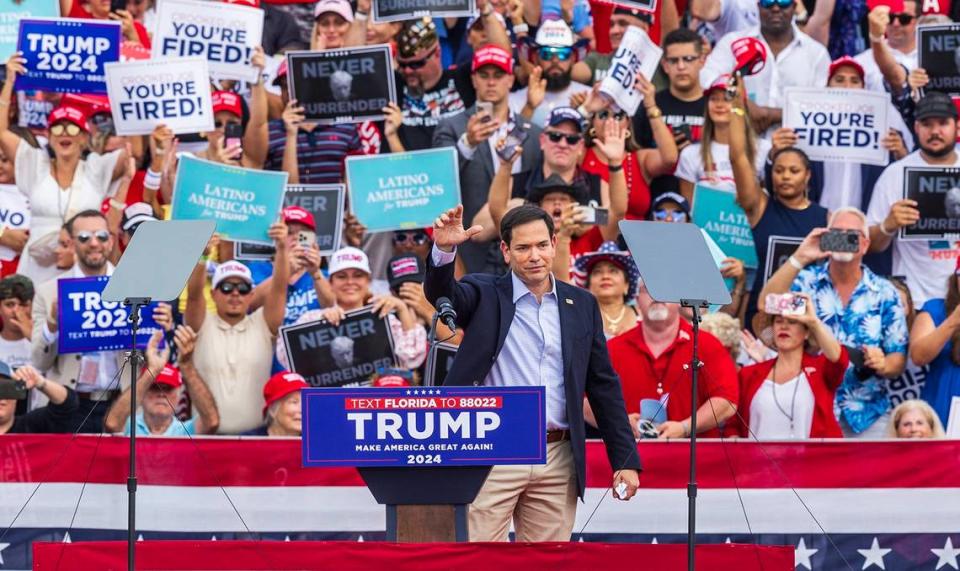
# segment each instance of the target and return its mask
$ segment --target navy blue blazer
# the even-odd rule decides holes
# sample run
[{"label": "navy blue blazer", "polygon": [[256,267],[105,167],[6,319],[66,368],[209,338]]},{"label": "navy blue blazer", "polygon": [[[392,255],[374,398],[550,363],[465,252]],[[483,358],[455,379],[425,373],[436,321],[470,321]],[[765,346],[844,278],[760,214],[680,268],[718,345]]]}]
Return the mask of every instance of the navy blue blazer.
[{"label": "navy blue blazer", "polygon": [[[614,469],[642,469],[626,411],[619,379],[609,360],[599,308],[593,295],[586,291],[562,282],[556,282],[561,330],[566,409],[577,476],[579,496],[583,497],[585,486],[585,429],[583,415],[583,398],[586,393],[605,444],[609,461]],[[434,304],[439,297],[449,297],[457,313],[457,326],[464,330],[464,339],[445,379],[444,385],[481,385],[495,362],[503,345],[515,314],[511,273],[500,276],[485,274],[470,274],[457,283],[454,277],[454,262],[436,268],[429,254],[424,287],[427,299]]]}]

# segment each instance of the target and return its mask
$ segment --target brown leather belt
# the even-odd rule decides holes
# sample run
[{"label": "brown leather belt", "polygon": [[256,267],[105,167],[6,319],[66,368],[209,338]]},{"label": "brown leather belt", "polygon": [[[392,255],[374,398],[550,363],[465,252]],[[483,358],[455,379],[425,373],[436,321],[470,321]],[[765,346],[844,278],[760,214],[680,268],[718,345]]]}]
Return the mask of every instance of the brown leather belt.
[{"label": "brown leather belt", "polygon": [[562,430],[559,429],[555,430],[547,430],[547,443],[552,443],[570,440],[571,435],[569,430]]}]

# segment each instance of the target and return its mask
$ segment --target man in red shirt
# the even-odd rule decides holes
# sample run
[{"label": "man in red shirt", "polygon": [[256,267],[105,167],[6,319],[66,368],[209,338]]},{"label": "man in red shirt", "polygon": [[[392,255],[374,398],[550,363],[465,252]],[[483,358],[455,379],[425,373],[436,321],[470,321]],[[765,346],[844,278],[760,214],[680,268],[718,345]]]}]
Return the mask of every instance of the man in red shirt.
[{"label": "man in red shirt", "polygon": [[60,0],[61,13],[71,18],[107,20],[119,21],[122,26],[122,32],[124,41],[140,45],[147,49],[151,49],[151,41],[145,27],[140,23],[135,21],[131,13],[126,10],[119,10],[111,13],[111,0]]},{"label": "man in red shirt", "polygon": [[[692,326],[680,317],[679,304],[654,302],[641,280],[637,300],[643,320],[637,327],[610,340],[607,345],[611,361],[620,378],[627,410],[633,425],[639,421],[640,399],[666,399],[667,420],[659,425],[659,438],[684,438],[690,436],[690,421],[693,410],[691,399],[689,366],[692,357],[693,339]],[[697,417],[697,433],[703,437],[720,437],[717,427],[735,414],[739,391],[736,367],[729,354],[716,338],[707,332],[700,331],[698,356],[703,365],[698,376]]]}]

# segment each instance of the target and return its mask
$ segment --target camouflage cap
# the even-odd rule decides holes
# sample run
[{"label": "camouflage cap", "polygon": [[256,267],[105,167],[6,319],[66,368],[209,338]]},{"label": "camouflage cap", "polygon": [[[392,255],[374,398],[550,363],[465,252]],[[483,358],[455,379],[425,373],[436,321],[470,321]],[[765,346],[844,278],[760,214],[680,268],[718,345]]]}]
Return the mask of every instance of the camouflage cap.
[{"label": "camouflage cap", "polygon": [[420,51],[426,49],[431,48],[438,43],[438,38],[435,24],[429,16],[416,20],[405,21],[403,26],[397,37],[397,41],[398,55],[403,58],[409,58],[414,57]]}]

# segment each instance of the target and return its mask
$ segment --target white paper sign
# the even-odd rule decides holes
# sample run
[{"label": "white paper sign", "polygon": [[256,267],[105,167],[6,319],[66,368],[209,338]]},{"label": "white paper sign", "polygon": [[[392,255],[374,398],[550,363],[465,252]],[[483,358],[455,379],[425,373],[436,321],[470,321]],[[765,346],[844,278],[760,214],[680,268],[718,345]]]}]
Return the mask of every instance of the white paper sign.
[{"label": "white paper sign", "polygon": [[611,98],[615,104],[630,115],[635,114],[643,98],[643,94],[634,87],[636,74],[641,73],[648,79],[653,77],[662,55],[662,51],[641,28],[630,26],[625,33],[618,48],[611,61],[610,67],[599,88],[601,92]]},{"label": "white paper sign", "polygon": [[951,405],[949,410],[948,419],[946,430],[946,438],[956,438],[960,439],[960,396],[953,396],[951,399]]},{"label": "white paper sign", "polygon": [[158,124],[164,124],[176,134],[213,131],[214,121],[207,60],[198,57],[173,59],[133,61],[124,63],[110,63],[106,65],[107,82],[112,114],[117,132],[121,136],[150,134]]},{"label": "white paper sign", "polygon": [[797,147],[805,151],[812,160],[854,162],[884,165],[888,163],[888,152],[880,143],[888,131],[888,110],[891,106],[889,94],[862,90],[811,88],[790,88],[785,91],[785,104],[783,110],[783,126],[792,128],[798,136]]},{"label": "white paper sign", "polygon": [[160,0],[157,9],[157,21],[153,44],[153,58],[188,57],[197,56],[205,58],[209,63],[210,72],[216,77],[222,79],[235,79],[250,82],[256,82],[258,71],[250,63],[253,50],[262,41],[264,13],[261,9],[223,3],[214,3],[191,0]]},{"label": "white paper sign", "polygon": [[[28,199],[13,185],[0,185],[0,226],[10,229],[23,230],[29,229],[31,219]],[[0,261],[10,261],[16,258],[17,252],[5,246],[0,246]]]}]

